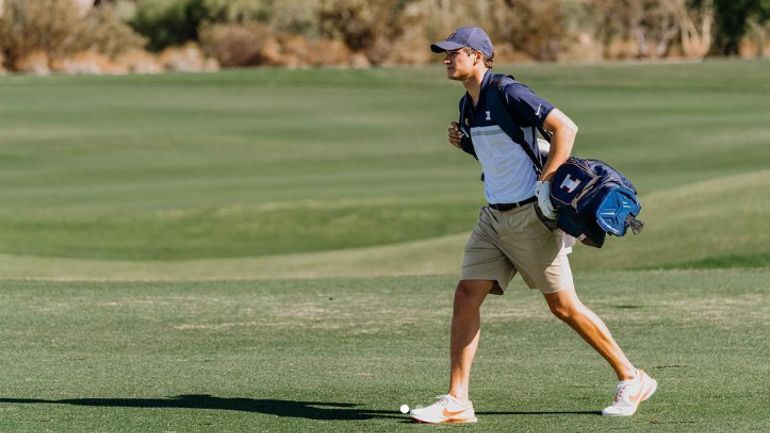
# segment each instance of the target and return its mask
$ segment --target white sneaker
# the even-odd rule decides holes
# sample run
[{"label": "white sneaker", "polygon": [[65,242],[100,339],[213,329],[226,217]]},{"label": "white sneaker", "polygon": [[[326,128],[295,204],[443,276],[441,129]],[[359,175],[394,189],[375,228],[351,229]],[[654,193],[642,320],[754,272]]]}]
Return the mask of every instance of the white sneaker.
[{"label": "white sneaker", "polygon": [[613,404],[605,408],[601,413],[605,416],[630,416],[635,413],[640,403],[648,399],[657,390],[657,382],[648,375],[642,370],[638,370],[637,376],[633,379],[619,382],[617,386]]},{"label": "white sneaker", "polygon": [[461,401],[450,395],[440,395],[436,403],[424,408],[419,408],[413,409],[410,413],[411,418],[419,422],[435,424],[446,423],[473,423],[477,422],[471,401]]}]

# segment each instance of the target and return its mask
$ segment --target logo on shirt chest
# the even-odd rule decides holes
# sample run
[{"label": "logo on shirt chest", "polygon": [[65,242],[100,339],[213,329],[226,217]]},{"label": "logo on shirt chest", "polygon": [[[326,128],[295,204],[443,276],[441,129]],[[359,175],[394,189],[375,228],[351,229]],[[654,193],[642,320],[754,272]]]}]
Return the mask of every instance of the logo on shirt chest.
[{"label": "logo on shirt chest", "polygon": [[485,118],[486,121],[491,121],[491,114],[490,110],[485,110],[486,117]]}]

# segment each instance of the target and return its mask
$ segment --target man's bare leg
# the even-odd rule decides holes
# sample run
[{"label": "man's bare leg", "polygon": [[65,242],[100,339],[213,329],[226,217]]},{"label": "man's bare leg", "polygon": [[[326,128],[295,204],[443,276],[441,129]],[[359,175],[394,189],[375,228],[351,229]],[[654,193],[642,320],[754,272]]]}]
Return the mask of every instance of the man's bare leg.
[{"label": "man's bare leg", "polygon": [[456,288],[450,338],[450,383],[449,394],[460,400],[468,400],[469,394],[470,371],[478,346],[480,335],[480,306],[496,282],[485,280],[461,280]]},{"label": "man's bare leg", "polygon": [[613,338],[610,332],[602,320],[579,300],[574,290],[564,290],[556,293],[544,295],[552,313],[571,327],[590,345],[602,356],[607,360],[621,381],[631,379],[636,376],[636,369],[628,359]]}]

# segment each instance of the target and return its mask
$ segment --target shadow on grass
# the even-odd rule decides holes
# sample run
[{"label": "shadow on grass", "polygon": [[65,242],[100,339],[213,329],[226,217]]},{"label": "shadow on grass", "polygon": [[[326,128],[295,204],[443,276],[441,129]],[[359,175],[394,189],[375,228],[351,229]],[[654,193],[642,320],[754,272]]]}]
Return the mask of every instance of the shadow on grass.
[{"label": "shadow on grass", "polygon": [[[287,417],[321,420],[366,420],[376,418],[391,419],[410,422],[407,416],[391,411],[358,409],[356,404],[349,403],[240,398],[225,398],[202,394],[182,395],[165,398],[90,398],[53,400],[39,399],[0,398],[0,403],[23,404],[67,404],[81,406],[108,407],[205,409],[251,412]],[[600,411],[567,411],[561,412],[553,411],[531,412],[523,411],[519,412],[476,412],[480,415],[571,415],[600,414]]]},{"label": "shadow on grass", "polygon": [[601,415],[603,412],[596,410],[598,411],[507,411],[485,412],[476,412],[476,415],[544,415]]},{"label": "shadow on grass", "polygon": [[0,398],[0,403],[31,404],[66,404],[82,406],[143,408],[173,408],[226,410],[261,413],[285,417],[305,418],[319,420],[363,420],[375,418],[404,418],[393,411],[384,411],[356,409],[357,405],[350,403],[280,400],[270,399],[232,398],[218,397],[204,394],[197,395],[182,395],[165,398],[96,398],[64,399],[56,400]]}]

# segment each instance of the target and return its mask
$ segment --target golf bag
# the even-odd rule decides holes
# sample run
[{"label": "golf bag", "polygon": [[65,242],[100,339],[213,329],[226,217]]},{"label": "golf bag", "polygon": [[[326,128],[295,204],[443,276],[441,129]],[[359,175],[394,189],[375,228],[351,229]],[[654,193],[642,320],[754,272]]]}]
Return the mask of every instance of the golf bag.
[{"label": "golf bag", "polygon": [[[551,182],[551,198],[558,215],[555,226],[578,239],[584,244],[599,248],[603,245],[607,233],[616,236],[624,236],[629,226],[636,235],[642,230],[644,223],[636,219],[642,207],[636,197],[637,191],[631,182],[617,170],[602,161],[571,157],[558,168]],[[531,160],[539,177],[548,155],[544,147],[539,145],[540,139],[527,140],[524,136],[537,137],[538,132],[549,143],[552,135],[541,128],[522,128],[518,126],[503,97],[503,79],[515,80],[511,75],[496,74],[491,77],[489,85],[497,88],[499,92],[487,92],[487,103],[501,129],[520,145]],[[466,152],[476,157],[470,137],[470,133],[465,132],[461,141],[461,148]],[[467,94],[460,102],[460,125],[463,126],[463,120],[468,114]],[[545,220],[546,225],[553,227],[553,221]]]},{"label": "golf bag", "polygon": [[603,245],[607,233],[616,236],[624,236],[629,226],[635,235],[642,230],[644,223],[636,218],[641,210],[641,205],[636,197],[637,192],[633,185],[623,174],[604,162],[596,160],[571,157],[557,169],[551,181],[551,200],[557,212],[558,218],[556,223],[558,227],[587,245],[599,248]]}]

